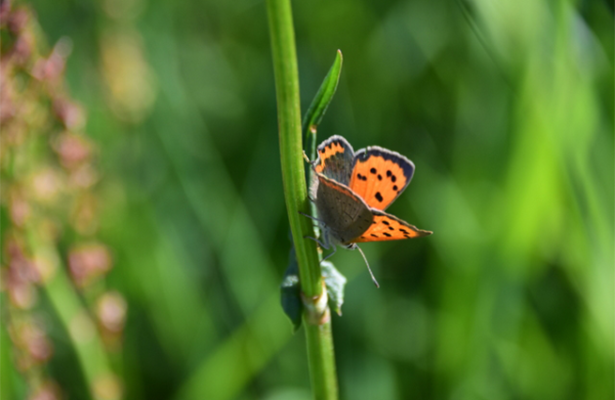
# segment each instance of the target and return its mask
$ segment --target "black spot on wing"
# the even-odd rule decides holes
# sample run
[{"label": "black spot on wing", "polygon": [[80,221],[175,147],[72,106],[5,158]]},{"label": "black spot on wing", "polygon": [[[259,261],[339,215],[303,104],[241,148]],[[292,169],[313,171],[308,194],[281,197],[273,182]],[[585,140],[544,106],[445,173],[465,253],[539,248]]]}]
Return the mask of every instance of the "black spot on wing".
[{"label": "black spot on wing", "polygon": [[392,237],[391,236],[389,233],[385,232],[382,234],[388,237]]},{"label": "black spot on wing", "polygon": [[375,194],[375,198],[380,202],[384,201],[383,200],[383,198],[380,192],[378,192]]},{"label": "black spot on wing", "polygon": [[[403,190],[410,182],[414,173],[414,164],[406,157],[396,152],[376,146],[371,146],[357,151],[354,155],[354,163],[367,160],[371,156],[379,156],[386,160],[392,161],[401,168],[406,179],[406,184],[398,190]],[[391,171],[387,171],[386,176],[390,179],[393,174]],[[397,180],[397,176],[393,182],[394,182]]]}]

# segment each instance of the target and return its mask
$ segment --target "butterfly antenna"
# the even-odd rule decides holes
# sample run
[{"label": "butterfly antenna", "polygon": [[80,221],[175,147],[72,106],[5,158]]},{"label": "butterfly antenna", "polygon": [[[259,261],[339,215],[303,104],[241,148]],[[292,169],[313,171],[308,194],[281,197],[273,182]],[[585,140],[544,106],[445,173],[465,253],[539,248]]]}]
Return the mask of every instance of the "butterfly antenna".
[{"label": "butterfly antenna", "polygon": [[379,284],[376,279],[370,267],[367,259],[362,250],[359,246],[355,244],[355,246],[359,251],[363,258],[366,264],[368,270],[371,276],[372,280],[377,288],[379,288]]}]

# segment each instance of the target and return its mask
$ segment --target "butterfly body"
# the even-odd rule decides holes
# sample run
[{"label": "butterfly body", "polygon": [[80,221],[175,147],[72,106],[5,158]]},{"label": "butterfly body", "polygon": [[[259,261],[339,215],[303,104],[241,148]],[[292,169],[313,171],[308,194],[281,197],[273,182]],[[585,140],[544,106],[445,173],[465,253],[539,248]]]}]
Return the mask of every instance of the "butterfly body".
[{"label": "butterfly body", "polygon": [[318,146],[318,159],[312,164],[315,172],[311,186],[311,192],[315,202],[322,231],[323,244],[328,248],[330,244],[340,244],[349,248],[356,248],[356,243],[363,242],[405,239],[429,235],[433,232],[421,230],[384,211],[403,191],[410,182],[415,168],[412,162],[398,153],[375,146],[354,152],[350,144],[342,136],[333,136]]}]

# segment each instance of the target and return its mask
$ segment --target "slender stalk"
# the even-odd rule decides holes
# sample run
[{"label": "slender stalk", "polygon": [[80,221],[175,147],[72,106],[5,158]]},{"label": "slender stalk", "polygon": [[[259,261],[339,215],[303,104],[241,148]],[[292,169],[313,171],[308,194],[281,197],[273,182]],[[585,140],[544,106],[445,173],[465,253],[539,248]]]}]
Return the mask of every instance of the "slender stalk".
[{"label": "slender stalk", "polygon": [[318,399],[337,399],[337,384],[329,312],[315,243],[303,237],[313,234],[312,222],[300,215],[299,211],[309,213],[304,164],[302,156],[302,137],[299,89],[294,32],[290,0],[267,0],[267,5],[275,78],[278,113],[279,136],[283,183],[287,210],[299,268],[300,281],[306,309],[304,317],[307,345],[307,351],[314,397]]},{"label": "slender stalk", "polygon": [[44,243],[31,232],[30,238],[35,244],[37,258],[46,262],[52,272],[44,281],[43,287],[60,320],[66,329],[73,345],[82,369],[83,375],[93,400],[103,400],[110,389],[115,394],[115,387],[109,387],[114,376],[102,342],[98,334],[95,323],[86,309],[83,305],[66,272],[66,268],[62,263],[59,256],[54,248]]},{"label": "slender stalk", "polygon": [[304,217],[300,216],[299,211],[307,212],[307,190],[305,180],[304,162],[302,156],[301,133],[301,122],[298,77],[294,39],[294,31],[289,0],[269,0],[267,3],[269,19],[276,87],[276,94],[278,106],[278,116],[280,151],[285,198],[289,216],[289,221],[298,259],[303,292],[308,298],[320,295],[322,288],[315,243],[303,240],[303,236],[311,233],[310,227],[312,223]]}]

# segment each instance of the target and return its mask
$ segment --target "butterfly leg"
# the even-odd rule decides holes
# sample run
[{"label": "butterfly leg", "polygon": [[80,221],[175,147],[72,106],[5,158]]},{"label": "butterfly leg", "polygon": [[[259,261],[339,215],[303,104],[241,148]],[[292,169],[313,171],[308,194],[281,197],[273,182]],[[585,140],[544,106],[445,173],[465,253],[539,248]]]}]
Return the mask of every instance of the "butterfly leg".
[{"label": "butterfly leg", "polygon": [[329,245],[328,247],[326,244],[315,238],[310,236],[304,236],[304,239],[309,239],[315,241],[317,243],[323,248],[327,250],[329,249]]},{"label": "butterfly leg", "polygon": [[331,246],[333,247],[333,251],[327,255],[320,261],[321,263],[331,257],[335,254],[337,250],[337,246],[331,242],[329,246],[317,239],[309,236],[305,236],[304,238],[306,239],[310,239],[318,243],[323,249],[328,250]]},{"label": "butterfly leg", "polygon": [[299,212],[299,214],[311,219],[319,223],[324,223],[323,221],[319,219],[308,214],[302,213],[304,212]]}]

